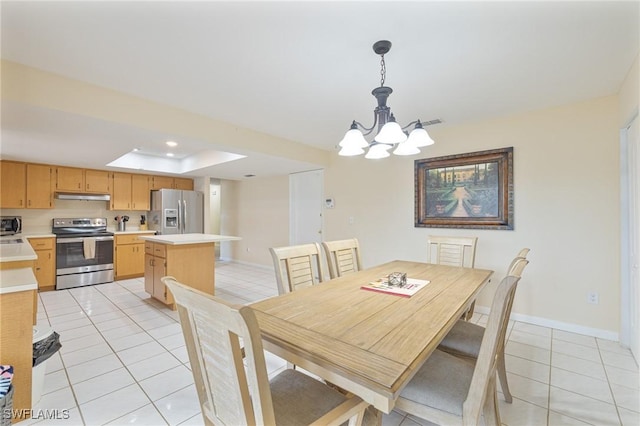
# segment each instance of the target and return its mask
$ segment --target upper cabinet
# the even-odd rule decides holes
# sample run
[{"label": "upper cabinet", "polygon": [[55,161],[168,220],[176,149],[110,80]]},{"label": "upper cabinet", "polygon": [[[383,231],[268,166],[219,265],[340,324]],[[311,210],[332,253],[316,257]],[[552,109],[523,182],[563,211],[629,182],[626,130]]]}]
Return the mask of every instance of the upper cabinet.
[{"label": "upper cabinet", "polygon": [[142,210],[146,211],[150,209],[150,188],[149,183],[150,177],[146,175],[122,173],[116,172],[113,175],[113,188],[110,206],[111,210]]},{"label": "upper cabinet", "polygon": [[193,179],[187,178],[176,178],[168,176],[153,176],[151,179],[150,188],[151,190],[166,189],[174,189],[189,190],[193,190],[194,186]]},{"label": "upper cabinet", "polygon": [[94,170],[77,168],[63,167],[57,167],[56,182],[56,191],[61,192],[72,192],[89,193],[106,194],[110,193],[110,185],[109,172],[100,170]]},{"label": "upper cabinet", "polygon": [[7,161],[1,161],[0,164],[0,208],[26,208],[26,164],[22,163]]},{"label": "upper cabinet", "polygon": [[8,161],[0,161],[0,190],[1,194],[0,201],[0,208],[32,208],[36,209],[53,208],[53,166],[37,164],[30,164]]},{"label": "upper cabinet", "polygon": [[35,208],[40,209],[49,208],[53,208],[54,180],[54,169],[52,166],[37,164],[26,164],[26,188],[27,208]]}]

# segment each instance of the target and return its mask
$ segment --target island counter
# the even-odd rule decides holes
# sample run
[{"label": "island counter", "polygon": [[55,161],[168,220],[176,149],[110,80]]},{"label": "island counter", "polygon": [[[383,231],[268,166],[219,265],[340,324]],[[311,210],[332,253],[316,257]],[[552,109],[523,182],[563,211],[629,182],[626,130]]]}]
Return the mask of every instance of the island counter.
[{"label": "island counter", "polygon": [[144,275],[145,291],[155,298],[166,304],[175,310],[175,305],[173,297],[160,280],[163,276],[173,276],[179,282],[209,294],[214,295],[215,269],[215,244],[220,242],[240,240],[240,237],[209,234],[177,234],[175,235],[164,235],[142,236],[138,238],[145,241],[145,270]]}]

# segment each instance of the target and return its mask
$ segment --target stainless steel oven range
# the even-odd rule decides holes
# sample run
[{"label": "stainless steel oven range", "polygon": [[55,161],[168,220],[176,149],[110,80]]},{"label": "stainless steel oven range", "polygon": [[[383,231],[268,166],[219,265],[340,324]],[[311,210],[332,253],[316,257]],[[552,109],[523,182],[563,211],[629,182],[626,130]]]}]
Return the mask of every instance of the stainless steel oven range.
[{"label": "stainless steel oven range", "polygon": [[113,233],[107,231],[107,218],[54,218],[52,231],[56,236],[56,290],[89,285],[112,282],[114,278],[113,263],[114,239]]}]

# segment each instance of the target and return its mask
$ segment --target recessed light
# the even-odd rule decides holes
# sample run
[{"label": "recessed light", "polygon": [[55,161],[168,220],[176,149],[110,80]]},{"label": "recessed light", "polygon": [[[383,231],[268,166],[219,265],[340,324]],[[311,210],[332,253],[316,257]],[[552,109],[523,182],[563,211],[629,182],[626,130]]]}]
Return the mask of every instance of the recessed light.
[{"label": "recessed light", "polygon": [[173,157],[175,155],[172,153],[167,153],[166,155],[169,157]]},{"label": "recessed light", "polygon": [[178,145],[178,143],[174,141],[168,141],[167,140],[166,145],[170,147],[174,147]]},{"label": "recessed light", "polygon": [[141,149],[138,148],[133,148],[133,152],[137,152]]}]

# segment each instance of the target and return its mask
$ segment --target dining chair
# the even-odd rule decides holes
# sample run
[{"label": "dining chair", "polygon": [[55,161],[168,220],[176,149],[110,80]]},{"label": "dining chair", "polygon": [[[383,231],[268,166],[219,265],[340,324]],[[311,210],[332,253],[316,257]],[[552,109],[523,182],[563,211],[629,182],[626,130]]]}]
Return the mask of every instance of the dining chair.
[{"label": "dining chair", "polygon": [[362,264],[358,239],[351,239],[328,241],[322,243],[325,253],[331,279],[340,277],[346,274],[362,270]]},{"label": "dining chair", "polygon": [[[428,252],[427,257],[429,263],[453,266],[474,268],[475,264],[475,256],[478,237],[464,237],[436,236],[430,235],[427,240]],[[474,300],[467,311],[462,317],[468,321],[473,315],[475,304]]]},{"label": "dining chair", "polygon": [[[440,344],[439,349],[448,353],[461,357],[476,360],[478,357],[483,336],[485,332],[485,328],[479,325],[464,321],[459,320],[445,337]],[[515,289],[508,300],[504,331],[500,338],[497,354],[497,372],[505,401],[511,403],[512,397],[507,380],[504,350],[509,319],[515,294]],[[508,275],[520,277],[525,264],[522,263],[530,249],[524,249],[512,260],[508,270]]]},{"label": "dining chair", "polygon": [[285,294],[300,288],[310,286],[324,281],[324,277],[321,262],[321,249],[319,243],[310,243],[301,245],[271,248],[269,249],[271,253],[274,265],[279,294]]},{"label": "dining chair", "polygon": [[[447,425],[479,425],[480,414],[484,414],[485,425],[501,425],[496,393],[496,356],[500,341],[507,323],[508,302],[515,290],[520,277],[515,274],[505,276],[498,286],[493,298],[491,309],[476,362],[467,360],[436,349],[401,392],[394,406],[403,411],[435,423]],[[529,261],[522,259],[514,267],[517,274]]]},{"label": "dining chair", "polygon": [[270,380],[268,378],[260,332],[254,312],[250,307],[235,305],[187,286],[168,276],[161,279],[174,296],[205,425],[287,425],[328,424],[337,425],[349,421],[349,425],[360,425],[368,404],[357,397],[348,397],[305,374],[295,370],[286,369]]}]

